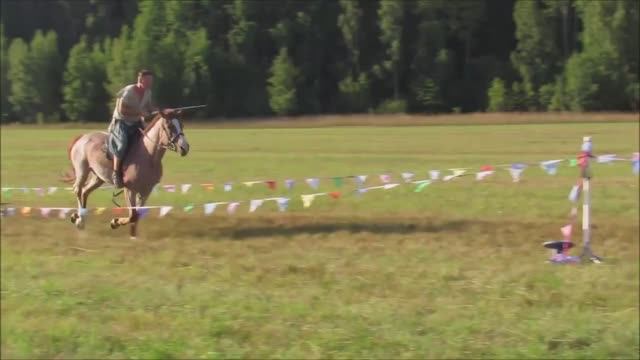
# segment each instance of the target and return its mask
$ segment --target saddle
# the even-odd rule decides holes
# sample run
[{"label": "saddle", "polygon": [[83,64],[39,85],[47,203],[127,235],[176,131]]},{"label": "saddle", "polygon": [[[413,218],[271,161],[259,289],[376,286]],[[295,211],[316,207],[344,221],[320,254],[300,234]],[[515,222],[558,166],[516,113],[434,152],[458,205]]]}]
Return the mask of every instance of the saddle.
[{"label": "saddle", "polygon": [[[129,136],[127,149],[125,153],[125,158],[132,146],[134,146],[142,137],[142,136],[141,132],[137,131],[135,132]],[[109,133],[107,140],[102,146],[101,149],[104,153],[107,159],[111,161],[113,160],[113,154],[110,149],[108,145],[109,143],[109,139],[111,135]]]}]

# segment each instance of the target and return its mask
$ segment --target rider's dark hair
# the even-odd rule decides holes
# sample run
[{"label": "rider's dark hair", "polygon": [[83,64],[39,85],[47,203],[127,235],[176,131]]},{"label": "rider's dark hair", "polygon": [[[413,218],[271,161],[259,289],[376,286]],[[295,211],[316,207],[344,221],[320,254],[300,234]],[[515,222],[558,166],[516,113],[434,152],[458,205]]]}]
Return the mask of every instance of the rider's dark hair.
[{"label": "rider's dark hair", "polygon": [[153,76],[153,72],[151,70],[145,69],[143,69],[138,72],[138,77],[149,75]]}]

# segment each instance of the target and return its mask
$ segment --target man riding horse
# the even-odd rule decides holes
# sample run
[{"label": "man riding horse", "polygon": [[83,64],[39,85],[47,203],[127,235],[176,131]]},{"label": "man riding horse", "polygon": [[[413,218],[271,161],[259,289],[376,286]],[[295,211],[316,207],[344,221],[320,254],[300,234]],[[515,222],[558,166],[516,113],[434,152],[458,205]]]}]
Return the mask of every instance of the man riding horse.
[{"label": "man riding horse", "polygon": [[[145,126],[144,118],[159,110],[153,103],[152,98],[151,89],[153,81],[153,73],[149,70],[142,70],[138,72],[137,83],[128,85],[121,89],[117,94],[116,102],[111,122],[108,128],[109,136],[108,143],[109,151],[113,156],[113,169],[112,180],[115,187],[119,188],[123,188],[122,162],[131,141],[137,136]],[[173,111],[172,109],[165,109],[161,112],[166,113]]]}]

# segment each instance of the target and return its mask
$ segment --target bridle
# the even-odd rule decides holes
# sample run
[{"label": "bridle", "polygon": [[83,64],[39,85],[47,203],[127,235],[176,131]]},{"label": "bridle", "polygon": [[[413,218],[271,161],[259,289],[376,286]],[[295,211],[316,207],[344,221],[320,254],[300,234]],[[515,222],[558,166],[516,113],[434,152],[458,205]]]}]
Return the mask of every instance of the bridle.
[{"label": "bridle", "polygon": [[[142,128],[140,130],[144,137],[145,137],[157,147],[155,148],[162,148],[167,149],[171,151],[177,152],[178,151],[176,143],[180,136],[185,136],[181,126],[181,131],[173,135],[169,140],[168,145],[162,142],[158,142],[150,138]],[[167,119],[163,117],[161,121],[163,121],[162,127],[166,134],[170,134],[172,133],[168,126],[166,121]]]}]

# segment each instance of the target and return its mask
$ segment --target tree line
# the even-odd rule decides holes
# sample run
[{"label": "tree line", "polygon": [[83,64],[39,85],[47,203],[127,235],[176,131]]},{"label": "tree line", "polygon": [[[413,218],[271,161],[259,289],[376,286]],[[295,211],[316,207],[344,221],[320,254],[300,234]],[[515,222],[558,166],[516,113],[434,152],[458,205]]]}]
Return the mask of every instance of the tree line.
[{"label": "tree line", "polygon": [[473,1],[271,0],[106,0],[72,1],[6,0],[2,2],[1,35],[2,120],[31,122],[64,121],[108,121],[114,94],[123,86],[133,82],[138,69],[149,68],[155,72],[154,96],[157,103],[167,106],[209,104],[199,117],[232,117],[365,112],[392,113],[401,112],[424,113],[487,111],[637,111],[639,107],[639,1],[541,0]]}]

